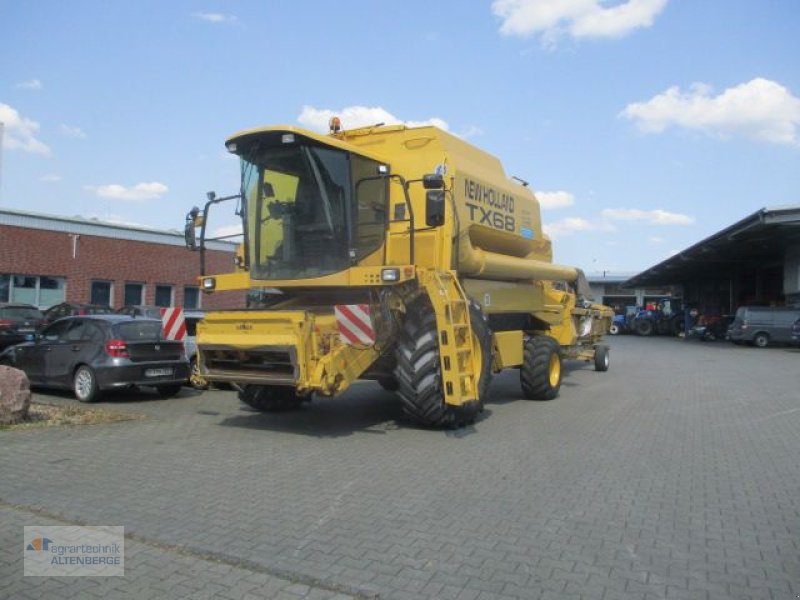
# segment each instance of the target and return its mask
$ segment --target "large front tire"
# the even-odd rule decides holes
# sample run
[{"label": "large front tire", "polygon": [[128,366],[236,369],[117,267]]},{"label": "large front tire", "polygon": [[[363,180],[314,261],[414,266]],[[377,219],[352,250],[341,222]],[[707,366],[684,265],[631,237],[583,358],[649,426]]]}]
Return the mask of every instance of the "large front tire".
[{"label": "large front tire", "polygon": [[299,408],[302,403],[308,399],[308,397],[298,395],[293,387],[279,386],[246,385],[239,391],[238,396],[241,401],[256,410],[263,412],[283,412]]},{"label": "large front tire", "polygon": [[559,343],[554,338],[542,335],[532,337],[525,342],[523,363],[520,370],[520,378],[523,393],[528,400],[552,400],[559,394],[562,378],[562,364]]},{"label": "large front tire", "polygon": [[397,343],[395,377],[399,384],[398,394],[401,399],[404,412],[409,418],[423,426],[445,428],[472,424],[480,412],[486,399],[491,378],[491,333],[485,318],[476,304],[470,303],[470,319],[479,374],[478,383],[478,400],[458,407],[446,404],[442,387],[441,368],[436,317],[428,300],[421,300],[410,306]]}]

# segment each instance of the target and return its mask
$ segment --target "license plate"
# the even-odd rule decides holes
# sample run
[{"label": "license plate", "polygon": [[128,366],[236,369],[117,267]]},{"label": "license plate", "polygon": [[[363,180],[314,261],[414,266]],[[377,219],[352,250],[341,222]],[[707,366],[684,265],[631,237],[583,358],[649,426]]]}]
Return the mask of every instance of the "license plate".
[{"label": "license plate", "polygon": [[34,332],[34,329],[32,328],[18,328],[18,332],[21,333],[30,333]]},{"label": "license plate", "polygon": [[145,377],[156,377],[169,376],[173,374],[173,368],[151,368],[145,370]]}]

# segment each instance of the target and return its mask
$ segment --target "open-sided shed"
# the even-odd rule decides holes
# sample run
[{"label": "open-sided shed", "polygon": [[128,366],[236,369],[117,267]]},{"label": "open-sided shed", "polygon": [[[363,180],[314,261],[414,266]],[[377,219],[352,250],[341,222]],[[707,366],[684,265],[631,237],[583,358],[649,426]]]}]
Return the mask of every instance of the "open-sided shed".
[{"label": "open-sided shed", "polygon": [[702,313],[722,315],[734,312],[738,306],[755,304],[800,306],[800,206],[790,206],[761,209],[741,220],[627,280],[624,285],[629,288],[651,286],[680,285],[683,289],[684,304],[698,308]]}]

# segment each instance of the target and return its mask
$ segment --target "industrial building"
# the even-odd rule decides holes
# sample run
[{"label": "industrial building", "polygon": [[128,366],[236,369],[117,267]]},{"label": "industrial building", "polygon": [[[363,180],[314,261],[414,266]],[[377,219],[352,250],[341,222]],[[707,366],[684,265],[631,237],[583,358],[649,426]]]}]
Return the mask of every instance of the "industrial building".
[{"label": "industrial building", "polygon": [[[208,295],[201,292],[198,284],[199,262],[197,254],[186,249],[182,232],[161,230],[125,225],[78,217],[64,217],[2,208],[0,212],[0,302],[28,303],[43,308],[65,301],[106,305],[116,308],[126,305],[149,305],[215,309],[244,307],[245,292],[225,292]],[[208,242],[206,257],[207,270],[211,273],[232,272],[236,244],[224,241]]]},{"label": "industrial building", "polygon": [[678,286],[685,305],[697,308],[702,315],[726,315],[734,313],[739,306],[754,305],[800,307],[800,206],[763,208],[722,230],[627,280],[623,285],[630,289],[646,286]]}]

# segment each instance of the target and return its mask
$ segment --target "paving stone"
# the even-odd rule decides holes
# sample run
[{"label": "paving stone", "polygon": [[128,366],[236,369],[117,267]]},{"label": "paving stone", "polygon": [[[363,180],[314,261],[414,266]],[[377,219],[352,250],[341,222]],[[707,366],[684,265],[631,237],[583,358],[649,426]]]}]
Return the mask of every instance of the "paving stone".
[{"label": "paving stone", "polygon": [[[315,598],[357,595],[365,597],[474,600],[479,597],[626,598],[791,598],[800,593],[800,472],[795,463],[800,450],[800,400],[796,386],[797,351],[780,348],[757,350],[720,343],[698,344],[669,338],[612,338],[614,365],[602,375],[579,363],[565,363],[566,375],[559,399],[544,404],[522,401],[516,372],[496,376],[485,416],[465,435],[416,429],[402,421],[397,401],[372,383],[358,384],[340,398],[316,400],[296,413],[265,415],[243,410],[233,392],[184,393],[168,402],[126,393],[106,397],[105,410],[144,412],[149,419],[105,425],[0,433],[0,597],[219,597],[237,600],[250,597]],[[21,526],[46,522],[48,514],[70,522],[123,525],[132,537],[126,543],[126,577],[84,583],[22,578]],[[35,392],[34,398],[71,405],[68,395]]]}]

